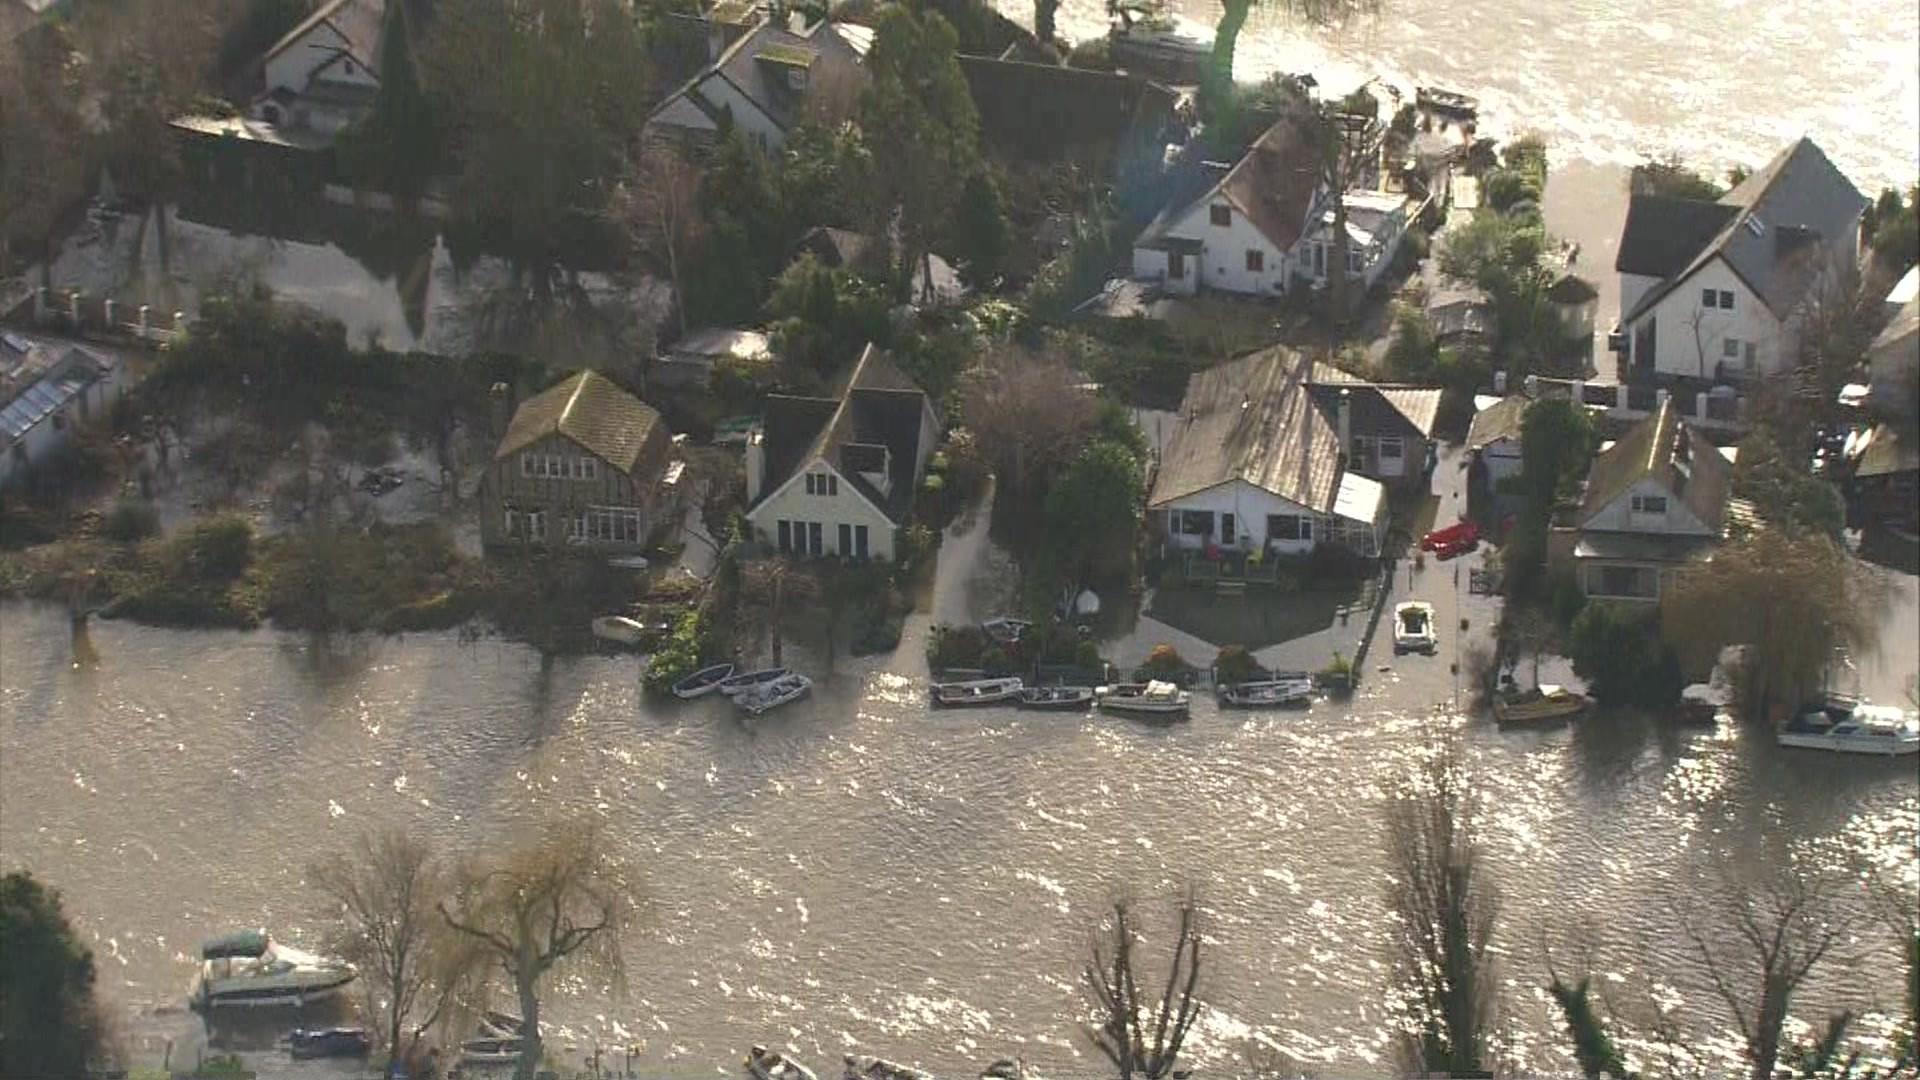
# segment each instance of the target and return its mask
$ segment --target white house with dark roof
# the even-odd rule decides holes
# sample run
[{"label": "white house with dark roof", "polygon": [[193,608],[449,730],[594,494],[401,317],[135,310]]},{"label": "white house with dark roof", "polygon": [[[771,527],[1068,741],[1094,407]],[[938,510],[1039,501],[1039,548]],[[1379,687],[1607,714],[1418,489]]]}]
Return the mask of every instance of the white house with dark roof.
[{"label": "white house with dark roof", "polygon": [[[1334,203],[1321,179],[1319,155],[1298,122],[1282,118],[1259,137],[1242,158],[1195,198],[1177,198],[1140,234],[1133,247],[1132,277],[1158,283],[1168,292],[1190,296],[1202,288],[1265,296],[1282,294],[1298,279],[1316,287],[1325,283],[1330,264]],[[1349,274],[1369,287],[1393,260],[1406,229],[1411,207],[1405,195],[1357,190],[1346,193]]]},{"label": "white house with dark roof", "polygon": [[1279,347],[1236,359],[1191,376],[1172,434],[1162,449],[1147,504],[1150,518],[1173,549],[1298,555],[1323,542],[1338,543],[1368,557],[1379,555],[1388,520],[1387,485],[1412,483],[1422,476],[1440,390],[1373,384]]},{"label": "white house with dark roof", "polygon": [[745,515],[757,541],[782,553],[803,556],[893,560],[899,528],[905,525],[928,460],[941,436],[938,418],[927,395],[880,350],[868,345],[851,373],[846,388],[835,399],[770,394],[760,426],[749,433],[746,450],[749,508]]},{"label": "white house with dark roof", "polygon": [[1633,373],[1712,380],[1740,380],[1783,370],[1793,363],[1798,321],[1808,302],[1858,264],[1860,218],[1868,202],[1811,140],[1802,137],[1716,202],[1636,195],[1631,200],[1615,266],[1621,277],[1621,328],[1627,360]]},{"label": "white house with dark roof", "polygon": [[731,38],[711,64],[656,108],[643,127],[644,138],[706,148],[716,143],[728,123],[743,134],[749,144],[771,153],[782,149],[789,132],[812,113],[830,115],[852,108],[867,79],[862,61],[872,42],[871,28],[830,22],[807,23],[797,14],[784,26],[764,20]]},{"label": "white house with dark roof", "polygon": [[61,455],[81,427],[104,418],[123,388],[118,360],[108,354],[68,343],[30,339],[10,332],[0,332],[0,490],[24,481],[35,468]]},{"label": "white house with dark roof", "polygon": [[379,66],[388,0],[327,0],[268,50],[262,61],[265,88],[248,109],[253,119],[278,127],[335,135],[370,112],[379,92]]}]

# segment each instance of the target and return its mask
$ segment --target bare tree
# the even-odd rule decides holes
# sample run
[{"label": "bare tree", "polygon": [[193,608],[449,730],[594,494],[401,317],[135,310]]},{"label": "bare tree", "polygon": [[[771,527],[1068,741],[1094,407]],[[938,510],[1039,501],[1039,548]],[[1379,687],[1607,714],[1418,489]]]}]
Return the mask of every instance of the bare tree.
[{"label": "bare tree", "polygon": [[1327,103],[1302,113],[1298,122],[1304,125],[1308,144],[1317,150],[1319,179],[1332,203],[1333,217],[1327,262],[1328,298],[1335,325],[1345,324],[1349,311],[1349,242],[1347,232],[1348,214],[1344,196],[1348,190],[1378,167],[1379,146],[1385,130],[1377,115],[1369,116],[1347,110],[1344,103]]},{"label": "bare tree", "polygon": [[441,902],[438,909],[447,926],[477,944],[481,967],[495,965],[513,984],[523,1021],[521,1051],[514,1080],[531,1080],[543,1054],[539,1013],[541,980],[562,964],[583,964],[610,974],[617,983],[623,973],[618,940],[632,907],[607,861],[599,832],[590,826],[556,825],[495,861],[467,866],[457,876],[453,899]]},{"label": "bare tree", "polygon": [[[1827,919],[1835,889],[1831,875],[1787,862],[1776,872],[1763,874],[1756,880],[1739,880],[1730,869],[1722,872],[1712,903],[1712,929],[1708,931],[1692,913],[1683,913],[1683,929],[1701,957],[1715,991],[1733,1015],[1744,1040],[1752,1080],[1771,1080],[1781,1055],[1783,1029],[1793,997],[1838,941],[1842,926]],[[1727,860],[1721,864],[1729,868],[1745,861]]]},{"label": "bare tree", "polygon": [[1099,927],[1084,976],[1098,1022],[1087,1026],[1087,1037],[1116,1068],[1118,1080],[1152,1080],[1185,1074],[1175,1070],[1181,1048],[1203,1005],[1197,996],[1201,967],[1198,902],[1190,890],[1180,902],[1172,955],[1158,999],[1142,996],[1134,954],[1144,939],[1133,920],[1128,900],[1114,900],[1111,917]]},{"label": "bare tree", "polygon": [[1080,389],[1081,380],[1061,355],[1009,346],[990,351],[962,389],[962,411],[966,423],[989,458],[1000,483],[1019,499],[1042,489],[1049,478],[1077,455],[1095,426],[1098,410],[1096,398]]},{"label": "bare tree", "polygon": [[314,885],[333,907],[337,928],[333,947],[338,954],[354,963],[362,972],[369,1014],[380,1017],[390,1062],[408,1060],[417,1051],[421,1035],[445,1014],[449,1005],[465,987],[464,971],[471,970],[468,942],[447,933],[433,906],[448,884],[447,872],[424,843],[394,829],[360,834],[350,850],[316,866],[310,873]]},{"label": "bare tree", "polygon": [[820,592],[818,581],[790,558],[779,556],[744,564],[741,568],[741,587],[745,597],[765,608],[768,631],[771,636],[772,664],[777,667],[782,664],[783,642],[783,621],[787,603],[792,601],[805,602],[817,598]]},{"label": "bare tree", "polygon": [[685,288],[681,270],[683,260],[697,247],[706,228],[698,207],[700,173],[673,147],[656,141],[645,146],[629,167],[628,178],[617,187],[612,203],[612,214],[623,225],[636,249],[664,258],[675,293],[675,307],[680,335],[687,333]]},{"label": "bare tree", "polygon": [[1477,804],[1466,781],[1456,742],[1437,744],[1391,800],[1387,811],[1388,905],[1396,920],[1399,976],[1411,1015],[1402,1049],[1409,1069],[1467,1073],[1484,1069],[1497,1000],[1494,966],[1488,948],[1496,920],[1497,902],[1485,878],[1471,821]]}]

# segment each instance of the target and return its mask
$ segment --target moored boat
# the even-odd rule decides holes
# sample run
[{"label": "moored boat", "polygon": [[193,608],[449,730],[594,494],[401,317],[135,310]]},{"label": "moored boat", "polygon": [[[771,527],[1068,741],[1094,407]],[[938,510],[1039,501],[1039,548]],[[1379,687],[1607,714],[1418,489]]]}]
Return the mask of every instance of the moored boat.
[{"label": "moored boat", "polygon": [[1540,724],[1570,719],[1585,710],[1590,703],[1588,697],[1556,685],[1547,684],[1524,689],[1510,687],[1497,693],[1493,701],[1493,709],[1497,723],[1504,725]]},{"label": "moored boat", "polygon": [[931,690],[932,700],[938,705],[950,707],[1002,703],[1019,696],[1023,688],[1023,681],[1017,677],[972,680],[932,684]]},{"label": "moored boat", "polygon": [[1160,722],[1170,723],[1186,717],[1191,696],[1173,683],[1157,681],[1142,683],[1124,683],[1102,687],[1096,690],[1096,703],[1104,711],[1137,715]]},{"label": "moored boat", "polygon": [[718,690],[723,695],[732,697],[751,689],[771,683],[789,674],[790,670],[784,667],[775,667],[733,674],[721,680],[718,684]]},{"label": "moored boat", "polygon": [[816,1075],[809,1069],[784,1053],[758,1045],[751,1047],[745,1062],[748,1072],[758,1080],[817,1080]]},{"label": "moored boat", "polygon": [[1094,689],[1084,686],[1057,686],[1053,687],[1034,687],[1022,689],[1019,694],[1019,704],[1021,708],[1035,710],[1074,711],[1086,709],[1094,700]]},{"label": "moored boat", "polygon": [[631,647],[638,647],[650,634],[649,628],[637,620],[625,616],[607,615],[593,618],[590,627],[594,636],[601,640]]},{"label": "moored boat", "polygon": [[1696,683],[1683,688],[1680,701],[1673,711],[1674,719],[1683,724],[1714,725],[1731,706],[1731,693],[1724,685],[1709,683]]},{"label": "moored boat", "polygon": [[1313,682],[1308,675],[1295,678],[1259,680],[1223,686],[1219,696],[1222,703],[1229,706],[1251,708],[1296,706],[1310,703],[1313,695]]},{"label": "moored boat", "polygon": [[928,1072],[872,1056],[858,1056],[849,1054],[844,1056],[843,1080],[935,1080]]},{"label": "moored boat", "polygon": [[1174,14],[1134,5],[1113,21],[1109,33],[1109,50],[1114,62],[1122,66],[1137,65],[1174,79],[1198,78],[1212,54],[1212,36],[1205,26]]},{"label": "moored boat", "polygon": [[1891,706],[1880,706],[1848,699],[1835,699],[1802,711],[1784,726],[1777,737],[1783,747],[1883,756],[1904,756],[1920,753],[1920,720],[1914,713]]},{"label": "moored boat", "polygon": [[981,631],[998,644],[1011,644],[1019,641],[1032,627],[1032,623],[1025,620],[1002,616],[983,621],[980,625]]},{"label": "moored boat", "polygon": [[673,684],[672,692],[676,698],[691,699],[703,696],[718,690],[723,682],[734,674],[734,665],[730,663],[722,663],[700,669]]},{"label": "moored boat", "polygon": [[239,1007],[303,1006],[336,996],[356,980],[357,974],[351,965],[296,949],[274,940],[264,929],[233,933],[203,943],[200,981],[193,997],[196,1008]]},{"label": "moored boat", "polygon": [[789,672],[775,679],[735,695],[733,699],[737,707],[755,717],[808,695],[813,682],[806,676]]},{"label": "moored boat", "polygon": [[1437,648],[1437,640],[1434,605],[1421,601],[1409,601],[1397,605],[1394,612],[1393,629],[1393,648],[1396,655],[1410,651],[1417,651],[1432,654]]},{"label": "moored boat", "polygon": [[307,1059],[341,1057],[365,1057],[371,1052],[371,1041],[366,1029],[360,1028],[337,1027],[325,1029],[296,1029],[289,1034],[289,1052],[294,1059]]},{"label": "moored boat", "polygon": [[1478,101],[1470,95],[1436,87],[1421,86],[1416,88],[1416,103],[1418,107],[1432,113],[1445,115],[1462,119],[1471,119],[1477,116]]}]

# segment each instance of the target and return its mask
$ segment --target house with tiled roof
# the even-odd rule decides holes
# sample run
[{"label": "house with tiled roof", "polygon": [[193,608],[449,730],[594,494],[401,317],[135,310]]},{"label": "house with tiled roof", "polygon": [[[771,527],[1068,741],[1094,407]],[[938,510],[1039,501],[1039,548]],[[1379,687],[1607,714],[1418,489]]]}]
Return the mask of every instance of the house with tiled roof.
[{"label": "house with tiled roof", "polygon": [[387,0],[327,0],[267,50],[261,62],[265,87],[249,108],[250,117],[268,125],[334,136],[370,112],[379,93],[382,41],[386,26]]},{"label": "house with tiled roof", "polygon": [[1811,140],[1802,137],[1715,202],[1639,194],[1632,197],[1615,264],[1621,280],[1621,313],[1616,343],[1634,374],[1721,381],[1748,379],[1787,369],[1794,364],[1797,325],[1808,304],[1840,281],[1857,265],[1861,216],[1868,201]]},{"label": "house with tiled roof", "polygon": [[1300,554],[1323,542],[1340,543],[1369,558],[1380,554],[1388,518],[1387,486],[1415,483],[1423,477],[1440,390],[1372,383],[1281,347],[1245,356],[1192,375],[1171,433],[1160,451],[1148,499],[1148,515],[1171,549]]},{"label": "house with tiled roof", "polygon": [[1670,399],[1594,456],[1571,530],[1563,530],[1555,548],[1563,552],[1581,589],[1590,598],[1639,602],[1657,601],[1674,574],[1687,564],[1708,555],[1725,536],[1735,515],[1730,513],[1731,463],[1726,454],[1684,419]]},{"label": "house with tiled roof", "polygon": [[722,47],[709,65],[653,110],[643,129],[644,138],[696,149],[712,147],[728,127],[740,131],[749,144],[769,153],[780,151],[792,129],[809,117],[833,119],[852,110],[867,79],[863,61],[872,41],[871,28],[823,21],[811,23],[797,13],[784,24],[762,20],[743,30],[733,23],[729,33],[712,39]]},{"label": "house with tiled roof", "polygon": [[677,521],[684,464],[676,459],[672,437],[661,414],[598,372],[585,369],[519,403],[508,422],[481,482],[481,537],[487,547],[534,546],[587,548],[620,555],[641,552],[657,527]]},{"label": "house with tiled roof", "polygon": [[[1143,231],[1133,245],[1132,277],[1156,283],[1168,293],[1191,295],[1203,289],[1274,297],[1299,284],[1314,287],[1326,283],[1333,243],[1334,198],[1321,181],[1320,155],[1300,121],[1284,117],[1256,139],[1241,159],[1223,172],[1204,165],[1219,177],[1193,198],[1175,198]],[[1391,264],[1406,230],[1411,209],[1406,195],[1352,190],[1345,193],[1349,274],[1367,288]]]},{"label": "house with tiled roof", "polygon": [[756,540],[781,553],[804,556],[891,560],[896,556],[898,532],[906,523],[928,460],[941,436],[938,418],[927,395],[880,350],[868,344],[837,397],[769,395],[760,424],[747,436],[746,459],[749,505],[746,517]]}]

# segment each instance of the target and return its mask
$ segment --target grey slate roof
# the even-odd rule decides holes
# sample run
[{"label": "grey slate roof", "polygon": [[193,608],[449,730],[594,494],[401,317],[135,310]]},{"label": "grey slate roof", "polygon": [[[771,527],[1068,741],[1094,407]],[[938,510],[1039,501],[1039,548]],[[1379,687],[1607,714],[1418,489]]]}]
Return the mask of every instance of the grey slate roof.
[{"label": "grey slate roof", "polygon": [[1649,291],[1626,317],[1629,321],[1652,307],[1714,258],[1724,258],[1730,268],[1780,320],[1791,315],[1823,268],[1824,253],[1857,242],[1858,220],[1868,201],[1812,141],[1803,136],[1718,201],[1736,212],[1684,269]]},{"label": "grey slate roof", "polygon": [[782,130],[789,130],[802,119],[808,90],[791,87],[786,76],[789,70],[806,70],[809,87],[822,80],[863,77],[861,61],[864,50],[847,35],[859,27],[843,28],[831,23],[815,23],[800,31],[763,21],[730,45],[715,62],[654,110],[655,117],[676,99],[684,97],[717,122],[722,110],[699,90],[708,79],[721,78],[758,107]]},{"label": "grey slate roof", "polygon": [[[853,486],[897,524],[904,522],[914,496],[922,417],[928,406],[925,393],[880,350],[868,344],[850,376],[846,388],[838,399],[769,395],[762,423],[765,470],[756,504],[785,484],[795,471],[815,460],[826,460]],[[858,474],[870,469],[882,446],[890,456],[889,490],[885,495]]]},{"label": "grey slate roof", "polygon": [[1666,278],[1683,271],[1737,212],[1738,208],[1724,203],[1656,195],[1632,195],[1615,264],[1616,272]]},{"label": "grey slate roof", "polygon": [[1578,516],[1582,526],[1644,478],[1654,477],[1672,496],[1684,502],[1695,516],[1716,536],[1723,532],[1731,478],[1731,467],[1715,446],[1684,421],[1670,399],[1661,402],[1659,409],[1630,428],[1615,444],[1598,454],[1590,466],[1587,487]]}]

